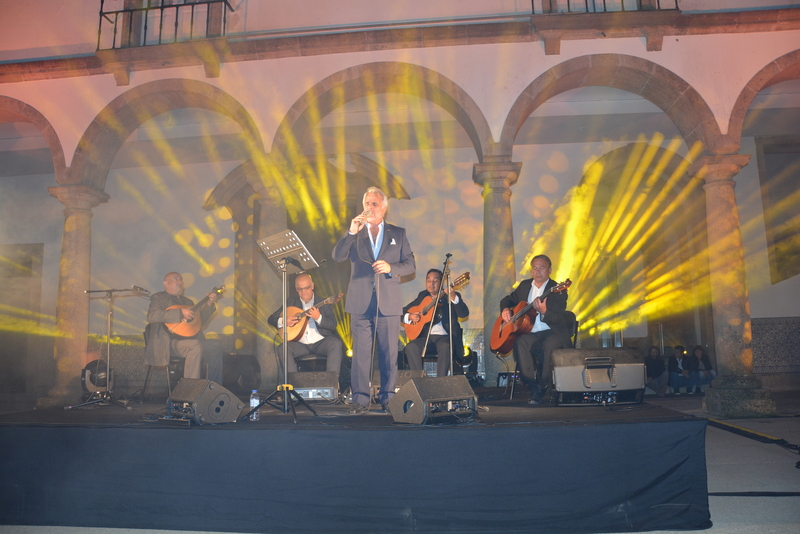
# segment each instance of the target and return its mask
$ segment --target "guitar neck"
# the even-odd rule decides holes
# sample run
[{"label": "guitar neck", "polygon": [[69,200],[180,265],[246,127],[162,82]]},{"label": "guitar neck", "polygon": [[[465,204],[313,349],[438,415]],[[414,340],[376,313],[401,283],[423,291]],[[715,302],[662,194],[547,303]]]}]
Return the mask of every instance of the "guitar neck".
[{"label": "guitar neck", "polygon": [[514,322],[524,315],[528,313],[533,307],[535,301],[537,300],[542,301],[548,297],[552,292],[552,287],[543,292],[543,294],[538,297],[535,297],[533,301],[527,305],[517,313],[512,316],[508,323]]}]

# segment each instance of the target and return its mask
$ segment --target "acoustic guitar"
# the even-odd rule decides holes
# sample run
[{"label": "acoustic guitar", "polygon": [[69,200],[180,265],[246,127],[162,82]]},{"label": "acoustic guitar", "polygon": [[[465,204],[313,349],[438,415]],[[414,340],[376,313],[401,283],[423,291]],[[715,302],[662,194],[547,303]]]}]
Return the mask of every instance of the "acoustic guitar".
[{"label": "acoustic guitar", "polygon": [[[425,325],[432,320],[437,302],[432,296],[426,296],[419,305],[409,308],[408,314],[419,313],[421,316],[420,321],[414,324],[409,324],[403,323],[406,334],[409,340],[414,340],[419,336]],[[449,287],[459,290],[467,286],[470,280],[470,273],[466,272],[458,277]],[[446,295],[446,292],[442,291],[442,296]]]},{"label": "acoustic guitar", "polygon": [[[490,346],[491,350],[501,354],[507,354],[511,352],[517,337],[531,332],[538,313],[533,308],[533,302],[529,303],[522,301],[515,306],[512,316],[508,322],[504,322],[501,315],[496,321],[493,327],[490,342]],[[561,292],[569,288],[572,283],[570,279],[551,287],[535,300],[542,301],[552,294]]]},{"label": "acoustic guitar", "polygon": [[[202,307],[206,305],[209,299],[208,295],[194,305],[175,305],[167,307],[166,310],[177,309],[183,309],[187,308],[192,310],[195,314],[192,320],[183,319],[179,322],[175,323],[165,323],[165,326],[169,332],[181,337],[191,337],[197,334],[200,330],[202,326],[202,320],[199,311]],[[214,287],[211,292],[220,295],[224,292],[226,286]]]},{"label": "acoustic guitar", "polygon": [[[287,317],[293,317],[299,320],[294,326],[286,326],[286,335],[290,341],[295,341],[302,337],[307,326],[309,317],[306,311],[294,306],[287,306]],[[330,297],[315,305],[318,309],[325,305],[337,303],[345,295],[341,292],[339,295]],[[278,329],[279,336],[283,341],[283,328]]]}]

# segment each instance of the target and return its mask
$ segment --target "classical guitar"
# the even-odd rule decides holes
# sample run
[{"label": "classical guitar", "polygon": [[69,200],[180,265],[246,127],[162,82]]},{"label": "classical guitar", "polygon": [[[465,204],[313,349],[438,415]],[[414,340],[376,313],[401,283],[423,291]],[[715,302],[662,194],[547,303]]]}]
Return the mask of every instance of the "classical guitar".
[{"label": "classical guitar", "polygon": [[[432,320],[437,302],[432,296],[426,296],[419,305],[409,308],[408,314],[419,313],[421,316],[421,320],[414,324],[409,324],[403,323],[406,334],[409,340],[413,340],[417,338],[426,324]],[[470,273],[466,272],[458,277],[449,287],[459,290],[468,285],[470,278]],[[442,292],[443,297],[446,292]]]},{"label": "classical guitar", "polygon": [[[289,341],[296,341],[303,335],[307,326],[309,317],[307,312],[297,307],[291,306],[287,306],[287,316],[296,318],[298,321],[294,326],[286,326],[286,333]],[[325,305],[337,303],[345,294],[341,292],[339,295],[330,297],[315,305],[318,309]],[[283,338],[283,330],[281,327],[278,333],[282,341]]]},{"label": "classical guitar", "polygon": [[[184,319],[176,323],[165,323],[167,330],[171,333],[181,337],[191,337],[197,334],[200,330],[202,326],[202,320],[199,311],[202,307],[206,305],[209,299],[208,295],[194,305],[175,305],[167,307],[166,310],[177,309],[182,309],[186,308],[190,309],[195,313],[194,318],[190,320]],[[224,292],[226,286],[214,287],[211,292],[220,295]]]},{"label": "classical guitar", "polygon": [[[533,302],[529,303],[522,301],[515,306],[512,316],[508,322],[504,322],[501,315],[496,321],[493,327],[490,342],[490,349],[501,354],[506,354],[512,351],[516,338],[520,335],[529,333],[533,327],[538,312],[533,309]],[[542,301],[552,294],[561,292],[569,288],[572,283],[569,278],[545,291],[537,300]]]}]

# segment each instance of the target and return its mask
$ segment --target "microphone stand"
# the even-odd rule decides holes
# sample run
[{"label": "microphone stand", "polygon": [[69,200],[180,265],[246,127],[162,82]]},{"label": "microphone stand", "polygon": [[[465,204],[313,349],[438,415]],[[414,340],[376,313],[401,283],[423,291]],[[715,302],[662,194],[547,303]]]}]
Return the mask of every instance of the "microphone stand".
[{"label": "microphone stand", "polygon": [[[439,306],[446,280],[448,289],[450,275],[449,266],[449,258],[453,255],[447,252],[442,271],[442,277],[436,297],[436,303],[431,318],[421,356],[421,359],[424,361],[436,315],[437,308]],[[452,302],[449,297],[449,292],[447,295],[449,315],[449,324],[450,328],[449,333],[450,348],[449,352],[450,364],[450,373],[453,374],[453,356],[452,333]],[[442,358],[444,355],[437,354],[437,358]]]},{"label": "microphone stand", "polygon": [[[106,333],[106,374],[105,387],[96,386],[97,389],[90,394],[87,400],[78,404],[63,407],[66,410],[94,404],[99,404],[104,406],[115,404],[129,410],[133,409],[126,402],[114,399],[112,394],[113,384],[113,370],[111,367],[111,343],[110,343],[112,327],[114,293],[133,291],[140,293],[143,289],[136,286],[130,289],[118,289],[86,290],[85,294],[98,293],[104,293],[107,310]],[[86,378],[84,375],[84,383],[86,383]],[[99,369],[99,362],[96,367]],[[95,373],[96,378],[99,373]]]}]

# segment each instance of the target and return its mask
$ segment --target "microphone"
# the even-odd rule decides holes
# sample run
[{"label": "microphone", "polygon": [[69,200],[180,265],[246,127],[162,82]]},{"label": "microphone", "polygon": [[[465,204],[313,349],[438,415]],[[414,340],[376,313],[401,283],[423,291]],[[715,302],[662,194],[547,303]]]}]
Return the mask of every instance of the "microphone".
[{"label": "microphone", "polygon": [[143,293],[149,294],[149,291],[143,288],[136,285],[132,285],[131,290],[138,292]]}]

